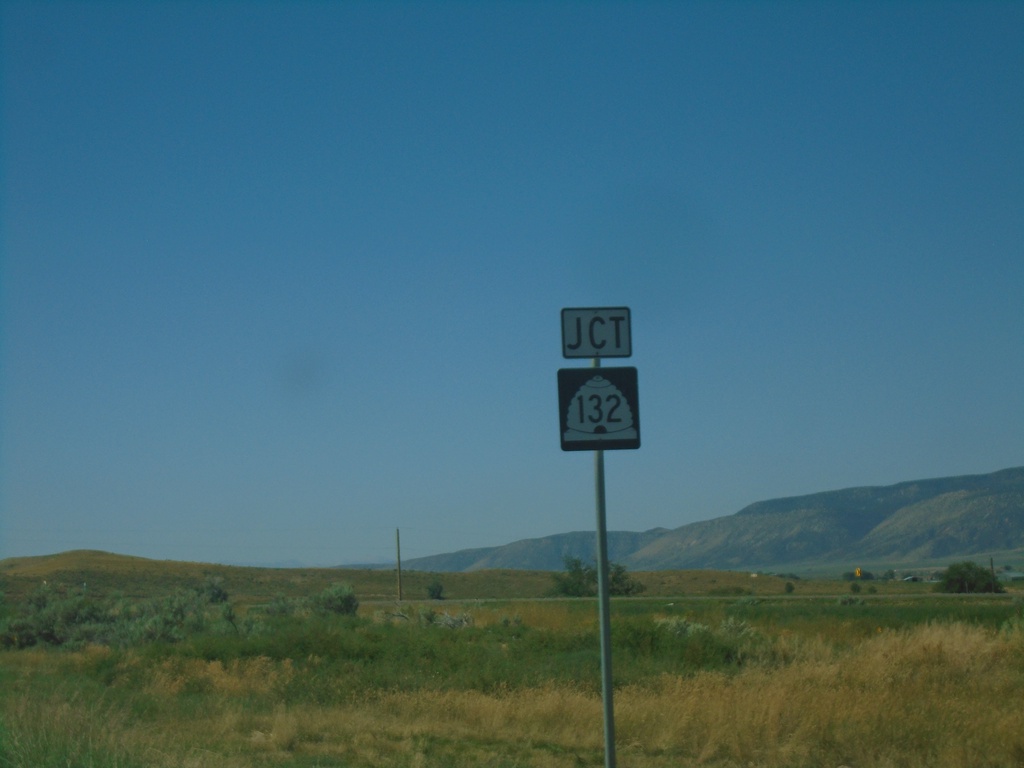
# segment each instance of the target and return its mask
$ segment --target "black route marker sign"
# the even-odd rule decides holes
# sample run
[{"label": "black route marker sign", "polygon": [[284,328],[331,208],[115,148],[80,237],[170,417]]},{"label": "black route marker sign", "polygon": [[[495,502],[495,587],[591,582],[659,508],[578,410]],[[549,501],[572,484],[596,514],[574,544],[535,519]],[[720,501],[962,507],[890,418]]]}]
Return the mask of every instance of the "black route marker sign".
[{"label": "black route marker sign", "polygon": [[634,449],[640,448],[640,429],[637,372],[636,367],[593,367],[558,369],[561,446],[563,451]]}]

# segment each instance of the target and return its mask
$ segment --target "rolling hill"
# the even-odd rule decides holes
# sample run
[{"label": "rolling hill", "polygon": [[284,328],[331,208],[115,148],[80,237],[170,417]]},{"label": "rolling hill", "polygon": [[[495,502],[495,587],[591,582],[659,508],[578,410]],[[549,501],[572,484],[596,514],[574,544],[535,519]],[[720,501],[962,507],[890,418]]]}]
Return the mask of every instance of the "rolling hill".
[{"label": "rolling hill", "polygon": [[[1016,551],[1024,557],[1024,466],[986,474],[911,481],[883,487],[860,487],[757,502],[730,516],[693,523],[669,530],[660,528],[640,533],[609,531],[609,558],[637,571],[684,569],[743,569],[778,570],[841,562],[886,563],[893,567]],[[593,559],[595,532],[574,532],[514,542],[507,545],[414,559],[404,563],[406,568],[433,571],[468,571],[493,568],[560,570],[564,555]]]}]

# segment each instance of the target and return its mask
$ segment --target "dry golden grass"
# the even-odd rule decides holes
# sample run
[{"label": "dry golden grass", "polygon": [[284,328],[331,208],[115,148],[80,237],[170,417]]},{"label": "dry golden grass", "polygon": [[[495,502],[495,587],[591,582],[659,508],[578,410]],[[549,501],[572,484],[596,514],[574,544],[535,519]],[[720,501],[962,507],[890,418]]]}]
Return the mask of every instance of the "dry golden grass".
[{"label": "dry golden grass", "polygon": [[[177,657],[151,662],[133,654],[121,660],[116,680],[108,688],[41,691],[32,687],[41,674],[95,668],[110,651],[91,648],[73,655],[21,652],[3,657],[6,678],[26,694],[4,697],[0,723],[21,740],[50,740],[53,754],[77,756],[81,766],[84,746],[118,757],[118,766],[241,766],[284,765],[432,767],[507,766],[565,768],[603,763],[601,699],[588,688],[566,684],[494,691],[377,691],[322,707],[312,702],[285,704],[280,693],[299,674],[289,660],[275,661],[260,657],[223,663]],[[952,622],[879,633],[841,649],[819,638],[782,635],[772,640],[771,660],[734,673],[702,672],[688,676],[670,674],[619,688],[615,696],[619,762],[632,768],[664,768],[679,766],[794,768],[853,766],[862,768],[968,768],[1024,766],[1024,630],[997,631]],[[530,621],[554,620],[546,604],[537,604]],[[144,686],[125,689],[127,681],[145,679]]]},{"label": "dry golden grass", "polygon": [[925,766],[1020,765],[1024,757],[1024,713],[1019,704],[1024,681],[1022,633],[1000,635],[963,625],[946,625],[882,634],[863,643],[853,651],[831,659],[825,649],[812,647],[796,662],[778,669],[754,668],[733,676],[706,672],[693,678],[663,678],[656,687],[634,686],[620,692],[617,713],[622,742],[628,748],[685,755],[701,764],[799,766],[852,764],[858,766]]}]

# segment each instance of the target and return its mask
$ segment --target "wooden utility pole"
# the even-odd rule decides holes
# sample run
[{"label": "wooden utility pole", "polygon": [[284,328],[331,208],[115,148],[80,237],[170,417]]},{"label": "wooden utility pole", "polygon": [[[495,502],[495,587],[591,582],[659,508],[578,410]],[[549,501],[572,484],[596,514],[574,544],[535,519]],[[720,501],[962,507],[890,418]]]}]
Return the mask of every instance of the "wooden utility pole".
[{"label": "wooden utility pole", "polygon": [[398,601],[402,602],[402,580],[401,563],[400,540],[400,533],[398,528],[396,528],[396,551],[397,573],[397,585]]}]

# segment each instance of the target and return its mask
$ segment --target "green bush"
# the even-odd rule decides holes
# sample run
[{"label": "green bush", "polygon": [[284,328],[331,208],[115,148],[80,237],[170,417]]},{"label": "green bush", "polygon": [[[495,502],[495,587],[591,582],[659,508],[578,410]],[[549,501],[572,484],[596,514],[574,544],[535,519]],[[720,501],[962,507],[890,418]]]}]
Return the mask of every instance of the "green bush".
[{"label": "green bush", "polygon": [[436,600],[444,600],[444,588],[440,580],[434,579],[426,588],[429,599]]},{"label": "green bush", "polygon": [[556,595],[571,597],[583,597],[595,595],[597,590],[597,572],[596,567],[588,563],[584,563],[582,559],[566,555],[563,559],[564,572],[552,574],[555,584],[554,590]]},{"label": "green bush", "polygon": [[687,637],[710,632],[710,627],[702,623],[691,621],[682,617],[672,617],[664,619],[656,620],[656,625],[663,631],[671,635],[678,637]]},{"label": "green bush", "polygon": [[204,630],[209,622],[206,613],[208,598],[200,589],[183,589],[163,598],[134,602],[110,598],[103,600],[94,599],[79,589],[63,590],[44,585],[31,594],[15,615],[7,621],[0,634],[0,645],[19,648],[41,645],[59,646],[74,649],[89,644],[99,644],[123,647],[146,642],[177,642],[190,634]]},{"label": "green bush", "polygon": [[934,591],[949,593],[1001,593],[1005,590],[991,571],[970,561],[951,564],[940,576]]},{"label": "green bush", "polygon": [[[554,594],[569,597],[589,597],[597,594],[598,572],[596,566],[583,562],[581,558],[567,556],[563,558],[565,572],[552,574],[555,584]],[[610,562],[608,572],[608,584],[609,594],[623,596],[636,595],[644,592],[644,584],[629,576],[624,565]]]},{"label": "green bush", "polygon": [[228,594],[223,585],[223,578],[210,576],[206,578],[203,584],[199,589],[200,594],[206,598],[209,603],[216,604],[228,602]]},{"label": "green bush", "polygon": [[642,583],[628,575],[625,566],[615,563],[611,563],[609,567],[609,590],[610,594],[624,596],[637,595],[643,592],[645,588]]},{"label": "green bush", "polygon": [[270,602],[266,605],[262,607],[262,613],[268,616],[289,616],[294,615],[297,611],[301,601],[288,598],[279,593],[274,595]]},{"label": "green bush", "polygon": [[104,606],[88,598],[82,590],[60,591],[44,585],[30,595],[26,603],[13,619],[7,622],[3,642],[4,646],[25,647],[41,644],[77,647],[93,642],[102,642],[105,626],[111,623]]},{"label": "green bush", "polygon": [[355,615],[358,609],[359,603],[350,585],[339,583],[334,583],[312,598],[310,602],[314,612],[323,615],[331,614],[348,615]]},{"label": "green bush", "polygon": [[6,617],[0,617],[0,648],[21,648],[43,645],[73,649],[95,644],[124,648],[150,643],[173,644],[204,633],[250,636],[263,632],[265,623],[302,613],[319,616],[356,615],[359,602],[350,586],[337,582],[308,600],[276,598],[263,611],[239,620],[219,578],[209,578],[199,587],[178,590],[164,597],[133,601],[118,597],[96,598],[79,589],[65,589],[44,585],[28,596],[24,603]]},{"label": "green bush", "polygon": [[612,635],[613,647],[627,652],[632,655],[649,656],[655,655],[661,646],[660,641],[664,634],[659,631],[659,627],[655,622],[641,619],[631,619],[612,624]]}]

